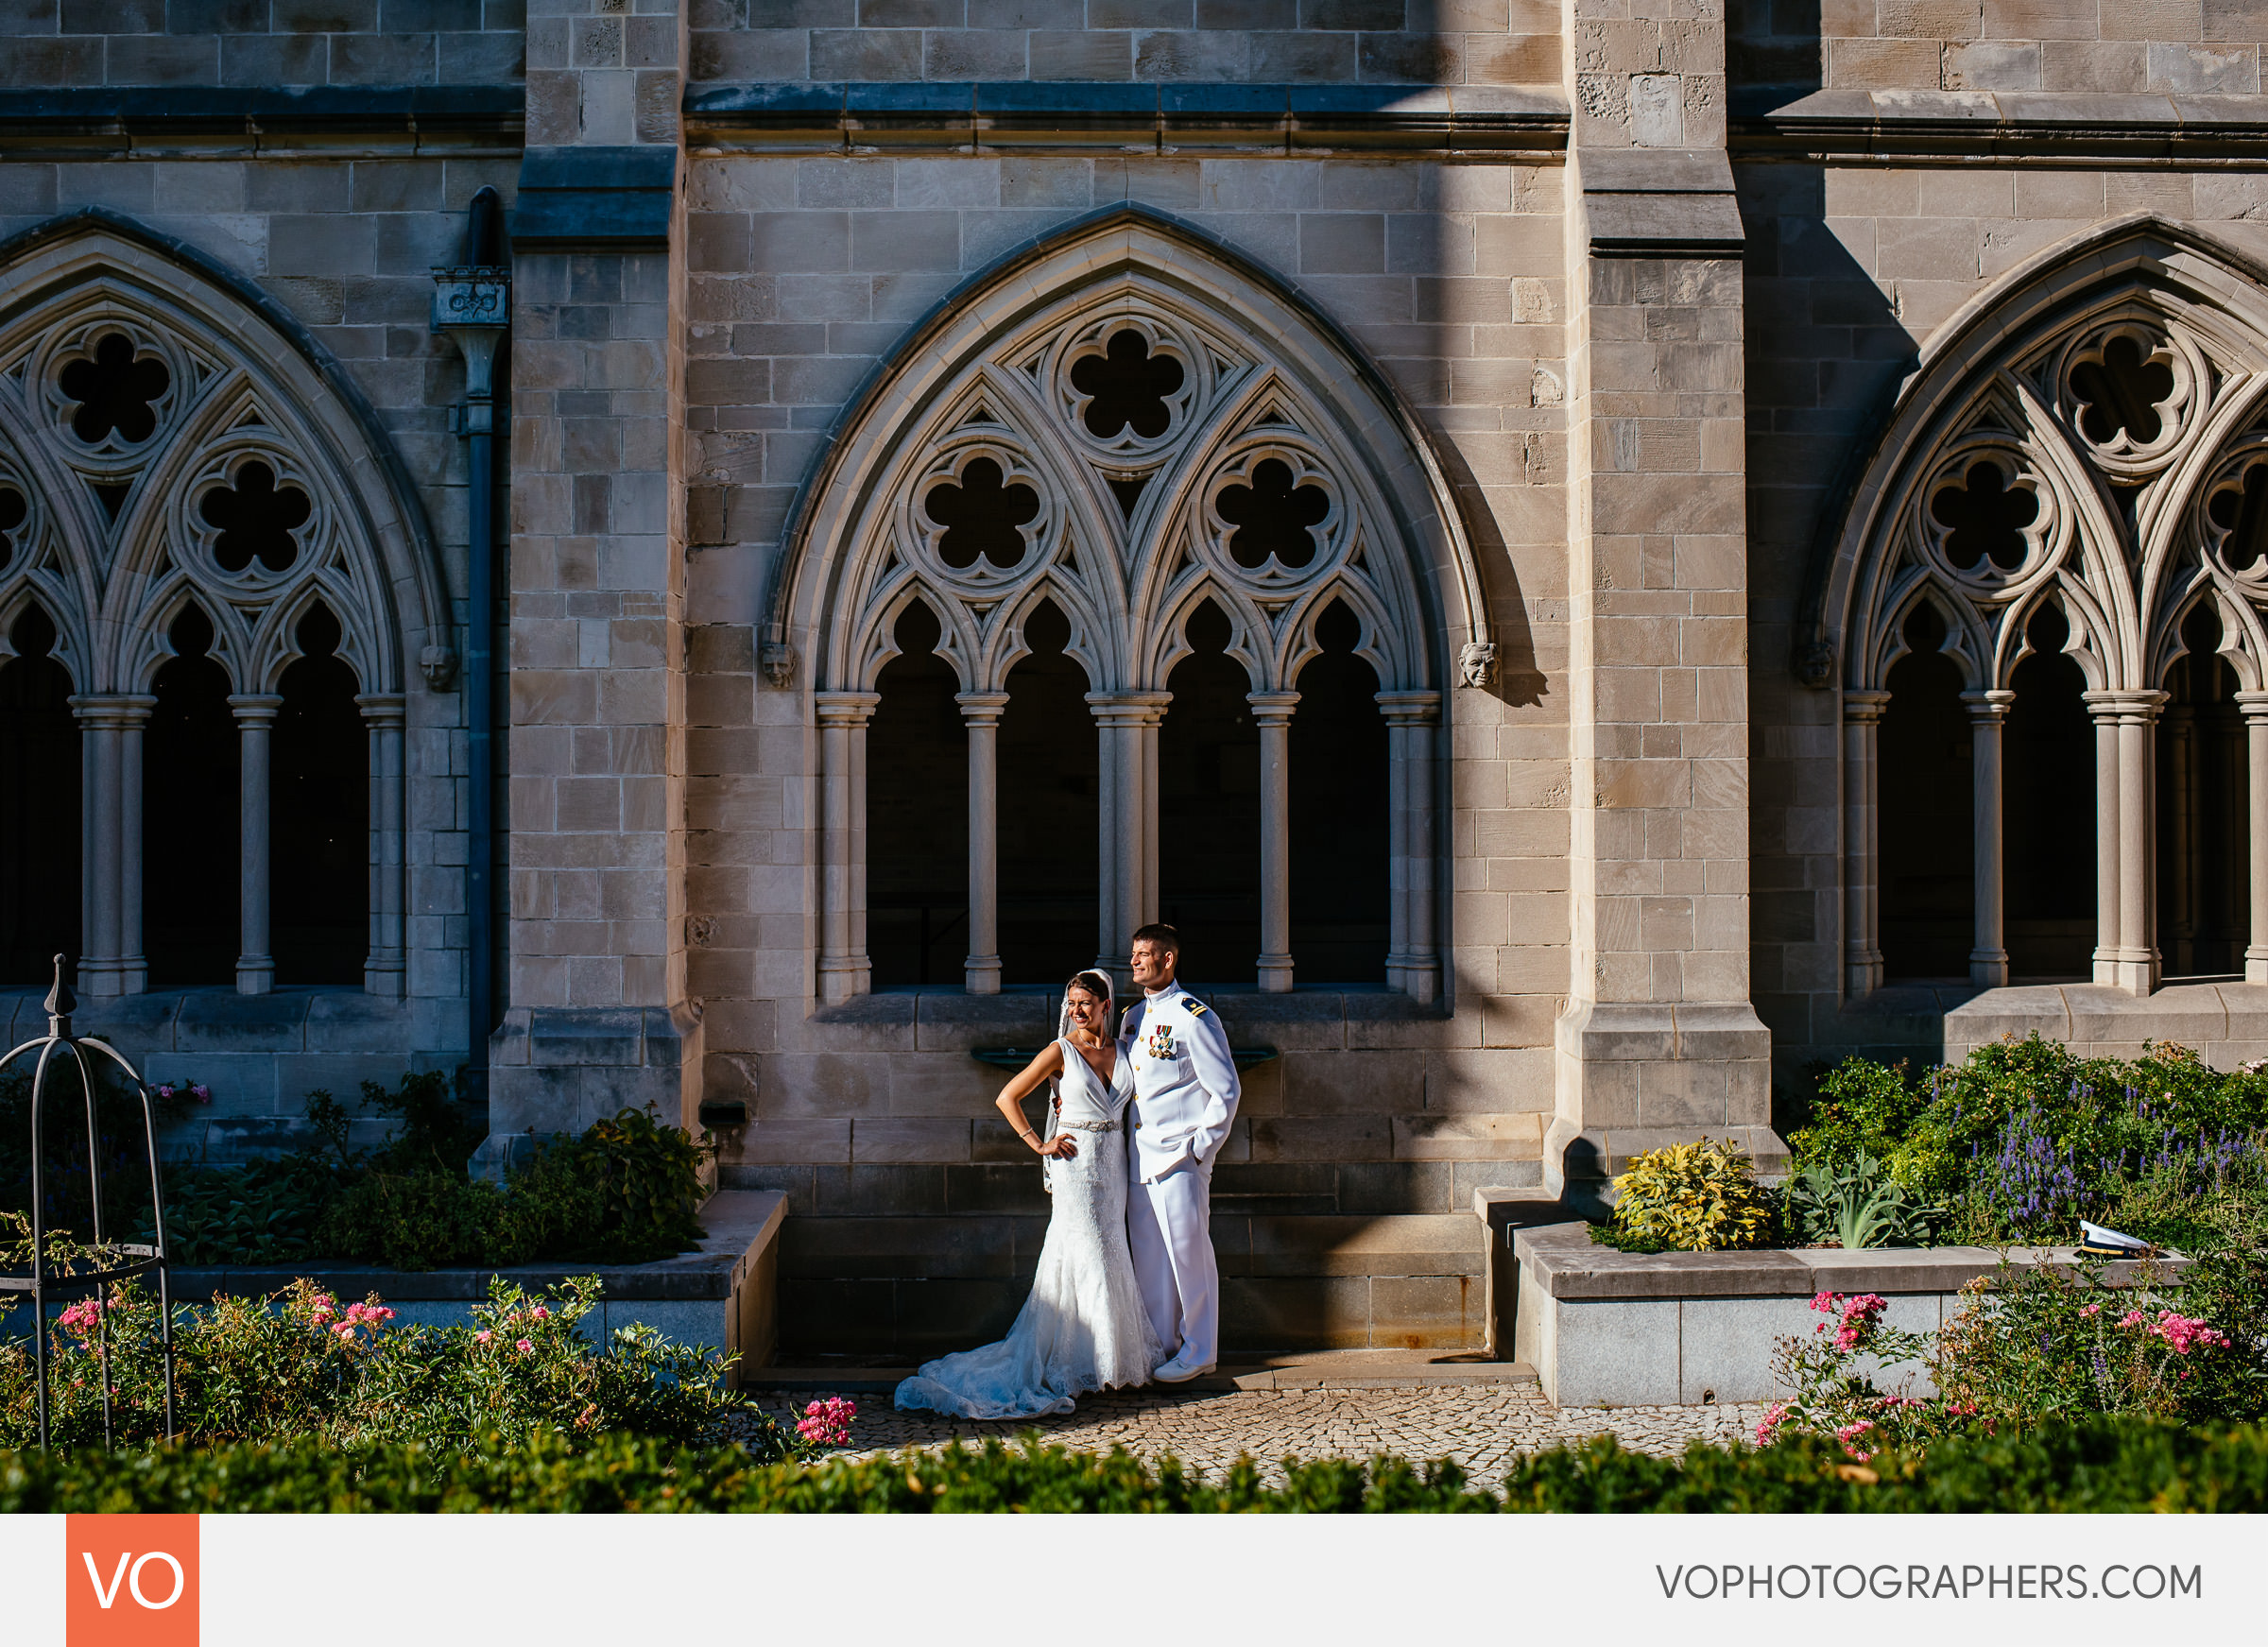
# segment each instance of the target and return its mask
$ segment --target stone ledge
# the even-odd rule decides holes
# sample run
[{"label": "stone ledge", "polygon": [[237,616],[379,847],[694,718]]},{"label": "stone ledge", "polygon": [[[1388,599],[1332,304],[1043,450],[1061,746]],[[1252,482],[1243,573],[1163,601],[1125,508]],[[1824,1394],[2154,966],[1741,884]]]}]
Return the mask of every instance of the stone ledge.
[{"label": "stone ledge", "polygon": [[2256,156],[2268,151],[2268,96],[1947,91],[1933,88],[1864,91],[1759,86],[1734,93],[1730,129],[1734,151],[1901,154],[1946,152],[2013,154],[2086,153],[2118,160],[2147,156]]},{"label": "stone ledge", "polygon": [[682,104],[690,140],[801,148],[850,140],[866,146],[1058,142],[1120,147],[1128,141],[1204,142],[1209,132],[1278,149],[1308,144],[1564,149],[1570,116],[1565,95],[1555,87],[1472,87],[1420,84],[1243,84],[1019,81],[770,84],[707,82],[688,85]]},{"label": "stone ledge", "polygon": [[[1849,1251],[1834,1248],[1766,1249],[1744,1252],[1630,1254],[1592,1242],[1588,1223],[1568,1223],[1518,1230],[1512,1244],[1524,1276],[1555,1299],[1606,1300],[1813,1296],[1820,1292],[1946,1295],[2000,1268],[2002,1252],[1984,1247],[1884,1248]],[[2019,1267],[2073,1264],[2078,1249],[2068,1247],[2010,1247],[2004,1256]],[[2139,1284],[2141,1265],[2119,1260],[2105,1265],[2105,1279],[2114,1287]],[[2160,1261],[2161,1274],[2177,1275],[2187,1264],[2178,1258]]]}]

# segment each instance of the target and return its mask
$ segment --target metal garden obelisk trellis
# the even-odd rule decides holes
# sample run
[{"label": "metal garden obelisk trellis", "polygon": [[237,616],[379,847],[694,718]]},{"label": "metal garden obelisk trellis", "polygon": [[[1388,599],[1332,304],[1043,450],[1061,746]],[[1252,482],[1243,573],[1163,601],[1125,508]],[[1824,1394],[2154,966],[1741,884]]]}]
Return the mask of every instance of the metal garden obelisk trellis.
[{"label": "metal garden obelisk trellis", "polygon": [[[29,1105],[31,1249],[28,1271],[0,1274],[0,1292],[29,1297],[37,1383],[37,1423],[40,1447],[46,1450],[50,1437],[48,1304],[93,1297],[101,1305],[108,1291],[128,1278],[154,1272],[158,1293],[166,1438],[176,1434],[174,1375],[169,1288],[160,1173],[150,1093],[138,1072],[117,1050],[99,1038],[75,1036],[71,1021],[77,996],[62,978],[65,956],[55,956],[55,982],[43,1004],[48,1016],[48,1033],[16,1047],[0,1060],[0,1074],[27,1054],[38,1053]],[[88,1189],[92,1213],[91,1269],[69,1263],[59,1273],[48,1253],[42,1121],[51,1066],[66,1053],[77,1070],[84,1105],[88,1156]],[[153,1243],[146,1244],[110,1241],[106,1227],[96,1079],[85,1055],[90,1048],[114,1062],[133,1086],[140,1104],[149,1175]],[[107,1307],[94,1313],[106,1446],[113,1444],[113,1375]]]}]

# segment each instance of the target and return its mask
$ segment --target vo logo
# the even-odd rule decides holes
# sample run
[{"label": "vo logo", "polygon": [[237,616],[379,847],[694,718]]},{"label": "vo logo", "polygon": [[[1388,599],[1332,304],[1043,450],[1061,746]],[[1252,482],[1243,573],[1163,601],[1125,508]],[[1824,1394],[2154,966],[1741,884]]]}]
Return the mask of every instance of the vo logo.
[{"label": "vo logo", "polygon": [[199,1647],[198,1518],[193,1515],[72,1515],[66,1518],[67,1647]]}]

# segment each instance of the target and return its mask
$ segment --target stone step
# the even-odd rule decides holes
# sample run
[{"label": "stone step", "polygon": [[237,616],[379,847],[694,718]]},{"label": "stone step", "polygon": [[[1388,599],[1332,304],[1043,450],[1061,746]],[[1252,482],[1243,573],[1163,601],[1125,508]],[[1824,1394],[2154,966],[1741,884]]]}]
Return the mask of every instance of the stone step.
[{"label": "stone step", "polygon": [[[1277,1215],[1216,1210],[1211,1227],[1222,1279],[1224,1341],[1234,1349],[1275,1353],[1322,1350],[1472,1351],[1484,1347],[1489,1327],[1488,1227],[1469,1206],[1457,1212],[1381,1214],[1309,1213]],[[790,1361],[814,1353],[919,1359],[1003,1336],[1024,1300],[1047,1229],[1043,1214],[841,1218],[793,1215],[793,1200],[781,1248],[782,1354]]]},{"label": "stone step", "polygon": [[[1313,1354],[1230,1358],[1213,1374],[1174,1387],[1204,1394],[1279,1390],[1329,1389],[1403,1389],[1537,1385],[1538,1370],[1522,1363],[1487,1361],[1455,1353],[1421,1358],[1398,1350],[1353,1350]],[[770,1366],[742,1378],[743,1391],[886,1395],[917,1369],[911,1365],[866,1365],[849,1362],[820,1362],[794,1366]]]}]

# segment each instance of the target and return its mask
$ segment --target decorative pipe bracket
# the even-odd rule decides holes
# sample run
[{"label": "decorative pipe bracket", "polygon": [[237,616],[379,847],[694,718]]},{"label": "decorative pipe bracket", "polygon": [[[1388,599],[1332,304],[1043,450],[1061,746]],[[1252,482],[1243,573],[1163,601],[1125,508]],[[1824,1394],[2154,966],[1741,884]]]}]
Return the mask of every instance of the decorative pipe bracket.
[{"label": "decorative pipe bracket", "polygon": [[451,336],[458,345],[467,362],[467,396],[474,402],[486,402],[492,396],[492,372],[495,351],[509,323],[510,269],[494,266],[453,266],[433,267],[435,289],[430,330]]}]

